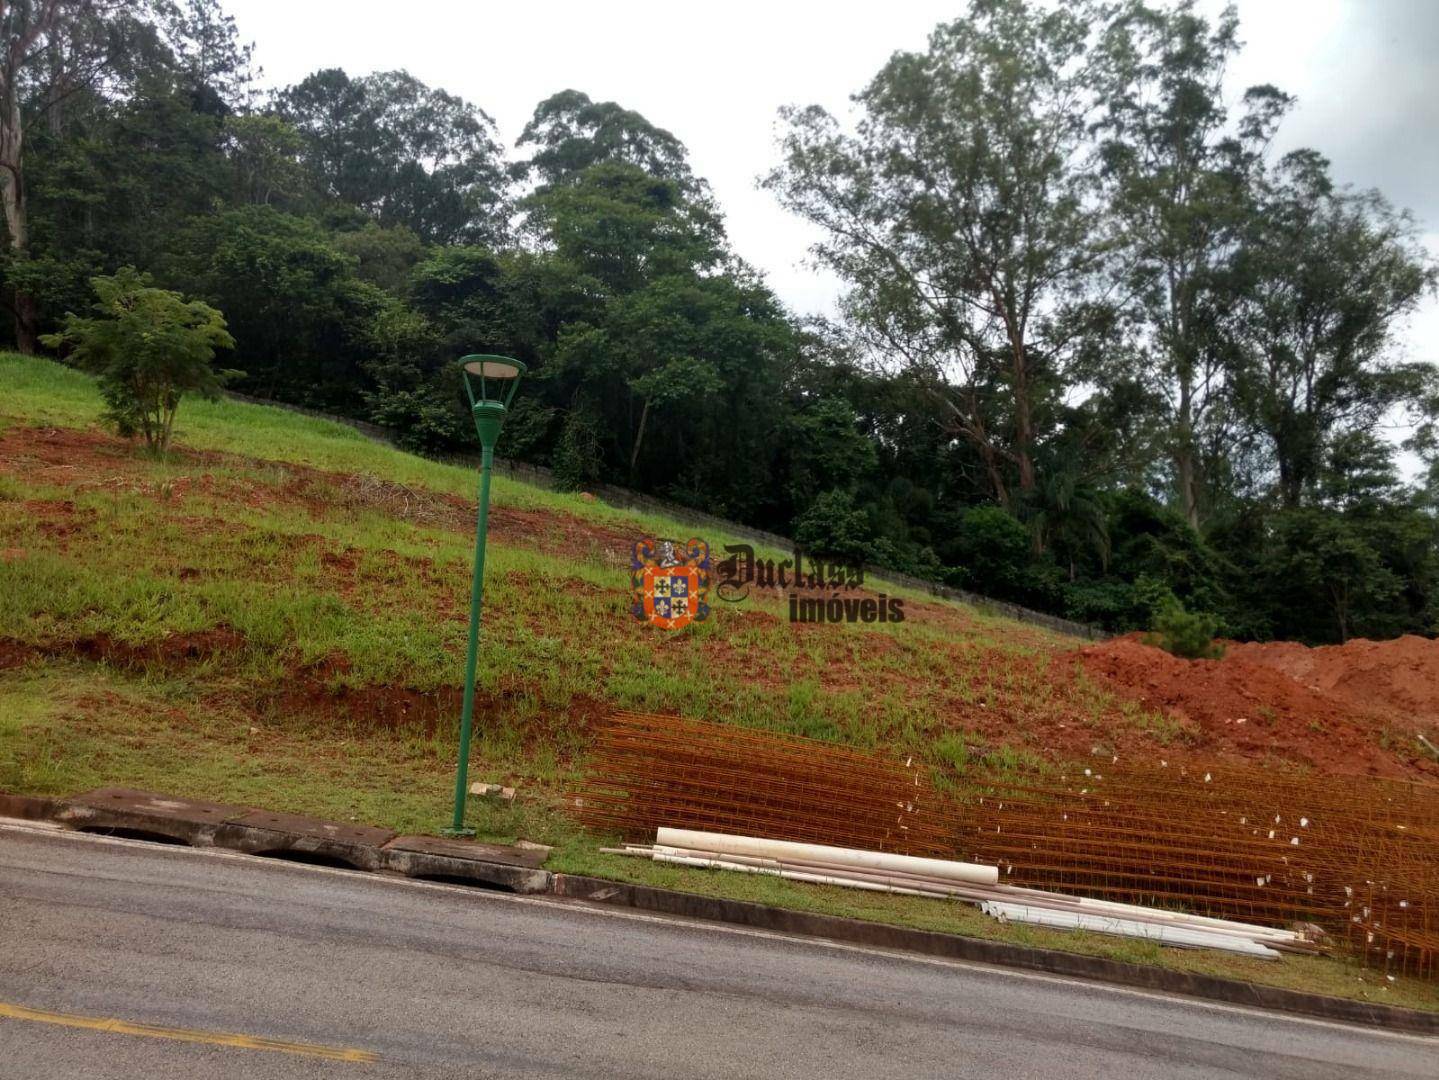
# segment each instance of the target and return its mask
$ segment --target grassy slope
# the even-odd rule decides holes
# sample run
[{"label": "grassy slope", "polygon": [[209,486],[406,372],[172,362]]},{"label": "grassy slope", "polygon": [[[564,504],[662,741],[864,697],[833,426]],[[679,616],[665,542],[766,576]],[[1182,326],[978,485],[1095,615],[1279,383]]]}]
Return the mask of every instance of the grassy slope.
[{"label": "grassy slope", "polygon": [[[100,432],[98,398],[89,379],[50,363],[0,355],[0,789],[64,793],[102,784],[123,784],[428,832],[446,819],[471,552],[473,472],[391,451],[344,427],[272,409],[227,402],[187,402],[180,413],[179,453],[160,463]],[[586,723],[609,706],[665,710],[922,755],[943,770],[983,755],[994,764],[1059,753],[1164,750],[1187,732],[1112,697],[1050,660],[1070,643],[960,606],[909,599],[911,618],[899,626],[791,627],[777,597],[716,606],[714,618],[679,635],[664,635],[627,617],[626,541],[641,535],[689,536],[692,528],[500,478],[495,486],[473,777],[516,783],[525,795],[512,809],[477,805],[471,813],[486,836],[551,841],[557,868],[1042,945],[1439,1008],[1433,988],[1399,984],[1333,961],[1254,962],[1094,936],[1001,926],[961,905],[812,888],[766,878],[668,868],[603,855],[559,813],[560,794],[582,764]]]}]

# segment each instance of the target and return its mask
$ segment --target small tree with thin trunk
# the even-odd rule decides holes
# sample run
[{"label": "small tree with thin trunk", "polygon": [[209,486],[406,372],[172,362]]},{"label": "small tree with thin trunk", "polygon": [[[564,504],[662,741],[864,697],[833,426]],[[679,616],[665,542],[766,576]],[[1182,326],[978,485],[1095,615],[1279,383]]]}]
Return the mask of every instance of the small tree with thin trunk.
[{"label": "small tree with thin trunk", "polygon": [[243,373],[212,367],[216,349],[235,346],[220,312],[200,301],[185,301],[179,293],[150,286],[150,277],[126,266],[112,276],[91,279],[98,298],[94,316],[84,317],[67,312],[63,331],[41,338],[48,347],[69,349],[68,359],[77,366],[96,373],[107,407],[107,416],[125,437],[142,434],[151,449],[162,454],[168,449],[179,404],[186,392],[212,399],[218,396],[225,381]]}]

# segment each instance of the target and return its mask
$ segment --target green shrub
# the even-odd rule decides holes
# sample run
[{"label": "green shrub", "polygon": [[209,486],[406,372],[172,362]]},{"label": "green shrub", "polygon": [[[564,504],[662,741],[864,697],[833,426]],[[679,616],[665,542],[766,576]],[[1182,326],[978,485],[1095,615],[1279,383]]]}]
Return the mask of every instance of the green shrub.
[{"label": "green shrub", "polygon": [[468,417],[432,383],[413,389],[373,395],[373,403],[370,414],[374,421],[395,431],[397,444],[405,449],[421,453],[443,452],[457,449],[470,450],[474,441],[473,427],[467,424]]},{"label": "green shrub", "polygon": [[1035,560],[1031,535],[1022,523],[1004,508],[984,504],[965,511],[949,552],[952,569],[948,582],[963,588],[972,588],[1001,599],[1023,601],[1028,599],[1031,590],[1030,573]]},{"label": "green shrub", "polygon": [[235,346],[220,312],[200,301],[186,302],[179,293],[152,287],[149,276],[126,266],[112,276],[97,276],[91,280],[98,299],[93,318],[67,313],[62,332],[41,337],[49,348],[69,348],[69,361],[96,374],[107,407],[107,415],[125,437],[141,432],[152,449],[163,453],[168,447],[179,402],[188,391],[213,400],[227,379],[240,373],[212,367],[215,349]]},{"label": "green shrub", "polygon": [[1162,601],[1154,615],[1149,641],[1174,655],[1190,659],[1217,659],[1223,655],[1223,648],[1213,640],[1220,627],[1220,618],[1210,613],[1188,612],[1177,599],[1170,597]]},{"label": "green shrub", "polygon": [[[1136,602],[1134,586],[1124,582],[1108,581],[1081,581],[1075,582],[1063,582],[1062,589],[1064,617],[1077,621],[1096,624],[1111,630],[1133,629],[1135,625],[1129,621]],[[1146,618],[1138,626],[1147,628],[1150,619]]]},{"label": "green shrub", "polygon": [[574,491],[582,490],[599,479],[603,454],[600,435],[600,420],[592,404],[582,400],[567,413],[554,455],[552,467],[554,479],[559,490]]},{"label": "green shrub", "polygon": [[[795,543],[805,550],[822,557],[838,557],[866,562],[872,560],[873,528],[865,511],[856,505],[852,493],[837,488],[819,495],[796,520],[793,529]],[[886,555],[894,556],[892,549]]]}]

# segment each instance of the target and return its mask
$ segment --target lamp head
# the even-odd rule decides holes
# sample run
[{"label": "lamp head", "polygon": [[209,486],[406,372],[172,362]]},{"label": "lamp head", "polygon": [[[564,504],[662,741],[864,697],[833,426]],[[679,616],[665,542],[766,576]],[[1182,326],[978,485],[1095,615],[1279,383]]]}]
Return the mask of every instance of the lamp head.
[{"label": "lamp head", "polygon": [[506,414],[520,381],[527,368],[523,362],[508,357],[486,354],[469,354],[459,360],[466,391],[482,446],[487,450],[492,450]]}]

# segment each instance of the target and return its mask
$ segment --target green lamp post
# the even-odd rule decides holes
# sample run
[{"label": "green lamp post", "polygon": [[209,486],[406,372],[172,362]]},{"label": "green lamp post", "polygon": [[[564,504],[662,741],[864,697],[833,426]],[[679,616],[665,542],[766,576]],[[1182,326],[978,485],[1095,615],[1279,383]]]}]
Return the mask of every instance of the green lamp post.
[{"label": "green lamp post", "polygon": [[482,605],[488,510],[494,449],[509,407],[526,367],[522,362],[498,355],[470,354],[459,360],[467,395],[482,448],[477,528],[471,598],[469,633],[452,825],[441,833],[450,837],[473,837],[474,830],[464,826],[467,773],[472,730],[479,628]]}]

